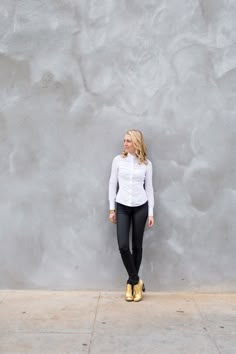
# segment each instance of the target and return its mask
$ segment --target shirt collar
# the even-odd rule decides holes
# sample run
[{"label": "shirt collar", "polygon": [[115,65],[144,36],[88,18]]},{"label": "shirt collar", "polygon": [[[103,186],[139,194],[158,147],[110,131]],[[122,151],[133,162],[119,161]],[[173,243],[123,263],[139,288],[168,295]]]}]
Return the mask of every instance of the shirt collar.
[{"label": "shirt collar", "polygon": [[128,156],[129,158],[130,159],[135,159],[136,157],[136,155],[132,154],[128,152],[127,158]]}]

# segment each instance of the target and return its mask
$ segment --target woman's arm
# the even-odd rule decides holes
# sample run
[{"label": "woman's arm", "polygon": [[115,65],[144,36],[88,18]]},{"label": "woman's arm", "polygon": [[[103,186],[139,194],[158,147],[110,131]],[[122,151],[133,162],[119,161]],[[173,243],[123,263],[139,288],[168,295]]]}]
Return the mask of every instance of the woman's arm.
[{"label": "woman's arm", "polygon": [[154,196],[152,178],[152,165],[151,161],[148,161],[147,169],[146,173],[145,184],[145,188],[148,200],[148,215],[149,217],[153,217],[154,200]]},{"label": "woman's arm", "polygon": [[115,210],[115,202],[117,186],[118,178],[118,157],[116,156],[113,160],[112,164],[111,173],[109,181],[109,200],[110,210]]}]

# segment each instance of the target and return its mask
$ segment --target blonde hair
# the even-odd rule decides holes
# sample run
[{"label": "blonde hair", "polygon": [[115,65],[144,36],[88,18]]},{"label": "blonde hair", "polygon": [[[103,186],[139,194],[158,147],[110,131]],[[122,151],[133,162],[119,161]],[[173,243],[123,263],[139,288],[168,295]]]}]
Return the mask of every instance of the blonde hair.
[{"label": "blonde hair", "polygon": [[[132,142],[135,149],[135,154],[138,159],[140,164],[142,163],[146,164],[148,163],[147,158],[147,150],[145,145],[144,142],[143,134],[139,130],[131,129],[126,132],[126,134],[130,135],[131,137]],[[121,154],[124,159],[128,154],[124,149]]]}]

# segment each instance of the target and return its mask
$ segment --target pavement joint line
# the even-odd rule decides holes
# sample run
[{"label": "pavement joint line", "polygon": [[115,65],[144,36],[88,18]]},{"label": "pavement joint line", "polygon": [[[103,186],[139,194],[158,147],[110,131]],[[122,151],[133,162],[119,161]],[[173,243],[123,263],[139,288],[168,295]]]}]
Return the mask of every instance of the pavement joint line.
[{"label": "pavement joint line", "polygon": [[222,354],[216,342],[214,335],[213,335],[209,332],[207,324],[206,317],[202,311],[201,311],[197,302],[193,294],[192,299],[192,300],[196,308],[199,313],[200,316],[205,329],[208,336],[212,342],[215,346],[218,352],[218,354]]},{"label": "pavement joint line", "polygon": [[101,298],[101,291],[99,291],[99,295],[98,297],[96,306],[94,319],[92,328],[91,333],[88,349],[88,354],[92,353],[91,352],[91,350],[93,338],[95,327],[96,320],[97,316],[99,303]]}]

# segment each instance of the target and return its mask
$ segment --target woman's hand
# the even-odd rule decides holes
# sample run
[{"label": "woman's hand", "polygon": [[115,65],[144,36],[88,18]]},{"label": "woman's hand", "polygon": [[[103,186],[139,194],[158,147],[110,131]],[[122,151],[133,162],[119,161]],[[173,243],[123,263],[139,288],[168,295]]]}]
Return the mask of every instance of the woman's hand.
[{"label": "woman's hand", "polygon": [[154,224],[154,217],[153,216],[149,216],[148,219],[148,227],[152,227]]},{"label": "woman's hand", "polygon": [[109,215],[109,219],[112,223],[116,223],[116,215],[115,211],[110,211]]}]

